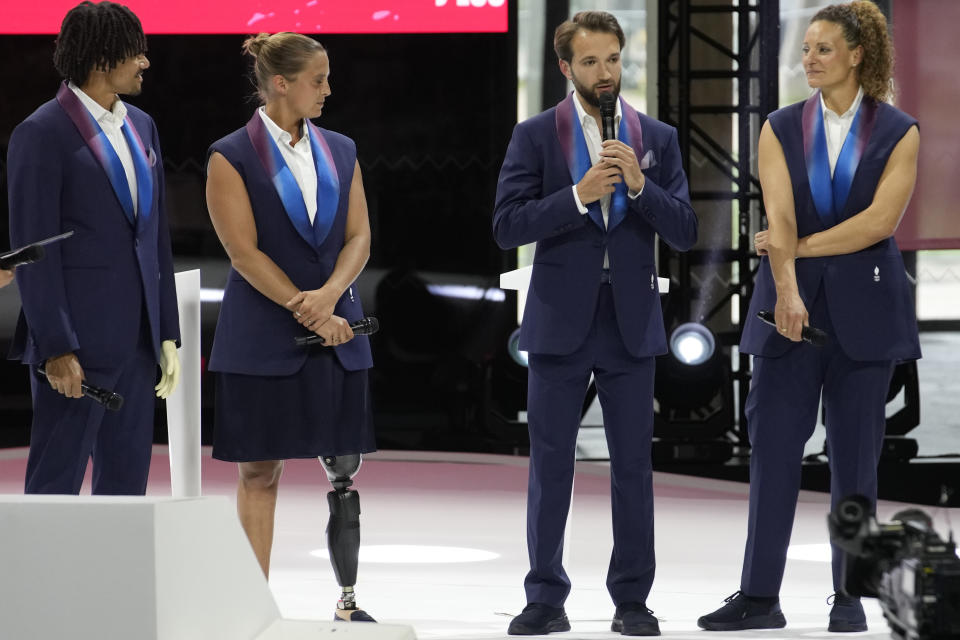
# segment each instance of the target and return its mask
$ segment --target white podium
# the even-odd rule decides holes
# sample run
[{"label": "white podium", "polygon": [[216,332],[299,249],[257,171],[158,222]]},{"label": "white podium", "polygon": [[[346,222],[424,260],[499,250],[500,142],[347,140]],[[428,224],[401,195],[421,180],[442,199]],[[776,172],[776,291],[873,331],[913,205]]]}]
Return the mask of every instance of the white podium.
[{"label": "white podium", "polygon": [[171,485],[171,495],[176,498],[183,497],[199,497],[201,493],[201,370],[200,271],[196,269],[175,274],[181,341],[178,353],[181,368],[178,388],[166,399],[166,407]]},{"label": "white podium", "polygon": [[249,544],[226,497],[184,499],[136,497],[2,495],[0,501],[0,637],[15,640],[101,640],[105,639],[172,640],[293,640],[331,636],[359,640],[412,640],[416,637],[411,627],[399,625],[298,621],[283,620]]}]

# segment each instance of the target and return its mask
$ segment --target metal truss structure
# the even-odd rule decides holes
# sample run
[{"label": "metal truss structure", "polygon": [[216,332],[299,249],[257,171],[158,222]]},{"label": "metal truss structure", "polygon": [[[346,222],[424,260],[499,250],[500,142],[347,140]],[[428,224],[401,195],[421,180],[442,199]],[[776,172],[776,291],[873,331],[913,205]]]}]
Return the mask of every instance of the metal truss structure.
[{"label": "metal truss structure", "polygon": [[[707,322],[737,296],[740,323],[746,317],[757,260],[752,254],[752,233],[758,228],[762,205],[755,152],[760,129],[767,114],[778,107],[778,64],[780,24],[779,0],[660,0],[658,15],[658,119],[675,126],[695,209],[728,211],[731,219],[724,222],[732,237],[726,246],[677,253],[660,243],[660,273],[673,272],[679,302],[672,309],[680,322],[691,320]],[[691,275],[694,267],[702,264],[707,269],[729,269],[733,263],[737,266],[710,308],[691,318],[697,278]],[[739,382],[739,423],[730,430],[738,444],[748,444],[743,413],[750,374],[750,357],[742,354],[734,378]],[[699,181],[697,169],[691,173],[691,158],[708,167],[718,179]],[[717,116],[727,116],[725,134],[718,138],[709,124],[718,122]],[[740,326],[734,325],[728,344],[732,344],[740,332]]]}]

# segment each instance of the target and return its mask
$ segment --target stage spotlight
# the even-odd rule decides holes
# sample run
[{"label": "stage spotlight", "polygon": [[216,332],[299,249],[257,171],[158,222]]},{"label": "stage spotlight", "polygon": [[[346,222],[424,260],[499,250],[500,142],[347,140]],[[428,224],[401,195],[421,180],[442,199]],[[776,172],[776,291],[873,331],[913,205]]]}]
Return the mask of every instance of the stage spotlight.
[{"label": "stage spotlight", "polygon": [[886,428],[885,432],[887,436],[903,436],[920,425],[920,400],[918,374],[916,361],[902,362],[896,366],[892,375],[887,397],[887,404],[892,403],[902,393],[903,406],[886,418]]},{"label": "stage spotlight", "polygon": [[694,366],[699,365],[710,359],[715,350],[715,340],[711,331],[699,323],[689,322],[680,325],[673,332],[670,339],[670,351],[677,360],[684,364]]},{"label": "stage spotlight", "polygon": [[[904,436],[920,425],[920,397],[917,367],[916,361],[909,361],[898,364],[893,371],[886,399],[887,406],[884,437],[881,452],[881,462],[907,462],[916,457],[919,451],[918,441]],[[821,410],[821,421],[826,425],[826,413],[825,408]],[[824,443],[824,452],[829,456],[828,446]],[[893,411],[891,405],[895,407],[902,402],[902,406]]]},{"label": "stage spotlight", "polygon": [[508,340],[507,349],[512,359],[518,364],[524,367],[528,366],[528,353],[519,349],[520,328],[518,326],[510,335]]},{"label": "stage spotlight", "polygon": [[690,322],[679,325],[670,335],[669,353],[657,357],[654,390],[655,403],[654,424],[655,440],[653,454],[655,462],[700,462],[723,463],[732,456],[732,444],[725,436],[733,424],[733,398],[729,356],[720,349],[712,332],[705,325]]}]

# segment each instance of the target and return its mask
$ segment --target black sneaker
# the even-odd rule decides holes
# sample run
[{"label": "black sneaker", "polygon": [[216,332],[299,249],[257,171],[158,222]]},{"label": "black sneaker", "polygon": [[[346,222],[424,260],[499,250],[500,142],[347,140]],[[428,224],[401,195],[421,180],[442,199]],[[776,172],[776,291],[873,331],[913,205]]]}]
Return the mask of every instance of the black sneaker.
[{"label": "black sneaker", "polygon": [[349,622],[376,622],[376,620],[362,609],[338,609],[335,612],[333,620],[336,622],[340,622],[344,621]]},{"label": "black sneaker", "polygon": [[508,635],[543,635],[553,632],[569,631],[571,627],[563,607],[552,607],[539,603],[529,603],[520,614],[513,618],[508,628]]},{"label": "black sneaker", "polygon": [[785,618],[781,611],[778,598],[752,598],[738,591],[724,600],[726,604],[719,609],[698,619],[697,623],[700,628],[713,631],[722,631],[756,629],[766,629],[783,628],[786,624]]},{"label": "black sneaker", "polygon": [[617,606],[611,626],[611,630],[626,636],[660,636],[660,631],[658,621],[651,610],[646,607],[644,603],[627,602]]},{"label": "black sneaker", "polygon": [[859,599],[841,594],[835,593],[826,600],[829,605],[833,597],[833,605],[829,615],[828,632],[859,632],[868,630],[865,614]]}]

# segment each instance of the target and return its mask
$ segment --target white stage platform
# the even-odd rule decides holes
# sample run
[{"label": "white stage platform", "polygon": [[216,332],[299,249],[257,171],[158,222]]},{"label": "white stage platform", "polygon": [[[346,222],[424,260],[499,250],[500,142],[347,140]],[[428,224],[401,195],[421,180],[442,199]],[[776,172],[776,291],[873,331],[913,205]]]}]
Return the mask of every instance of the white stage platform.
[{"label": "white stage platform", "polygon": [[[527,565],[524,519],[527,459],[502,456],[440,453],[380,452],[367,456],[354,487],[361,492],[363,548],[358,589],[359,603],[380,621],[413,626],[419,639],[504,639],[509,618],[525,605],[522,584]],[[696,628],[696,617],[714,609],[737,588],[744,540],[747,505],[747,485],[667,474],[655,473],[658,572],[648,604],[660,619],[664,638],[707,638],[714,635]],[[339,590],[325,556],[326,492],[330,489],[323,471],[316,460],[288,461],[281,484],[270,585],[284,618],[330,620]],[[568,536],[568,569],[574,587],[566,606],[573,630],[553,637],[567,639],[621,637],[608,630],[613,608],[603,584],[611,546],[608,474],[605,464],[578,463],[572,520]],[[716,634],[717,640],[838,637],[826,632],[830,578],[825,517],[829,507],[826,494],[802,493],[781,600],[789,626],[783,630]],[[203,460],[203,494],[235,497],[236,465],[212,460],[205,449]],[[0,493],[21,493],[26,449],[0,450]],[[148,494],[161,497],[171,492],[166,448],[156,447]],[[865,602],[871,631],[851,635],[862,638],[888,638],[889,632],[875,600]],[[885,520],[904,505],[881,503],[878,513]],[[944,512],[934,515],[941,535],[946,529]],[[960,522],[960,510],[953,509],[953,522]]]}]

